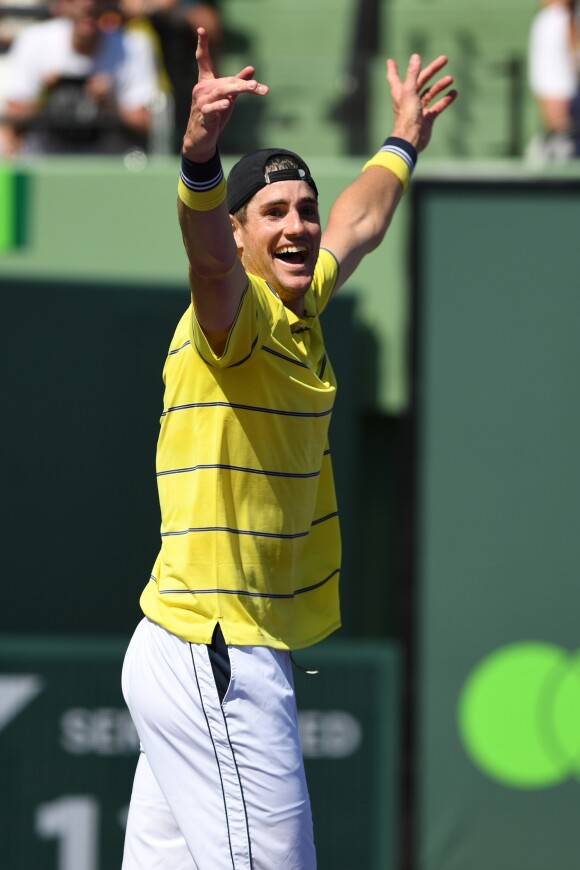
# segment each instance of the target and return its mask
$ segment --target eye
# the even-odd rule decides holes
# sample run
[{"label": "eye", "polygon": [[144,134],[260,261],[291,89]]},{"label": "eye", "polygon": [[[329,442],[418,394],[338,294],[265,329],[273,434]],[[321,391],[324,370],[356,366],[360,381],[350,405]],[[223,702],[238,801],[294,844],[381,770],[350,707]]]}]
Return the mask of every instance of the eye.
[{"label": "eye", "polygon": [[279,218],[283,216],[283,210],[278,207],[273,207],[269,209],[268,209],[266,213],[267,218],[268,217],[275,218]]}]

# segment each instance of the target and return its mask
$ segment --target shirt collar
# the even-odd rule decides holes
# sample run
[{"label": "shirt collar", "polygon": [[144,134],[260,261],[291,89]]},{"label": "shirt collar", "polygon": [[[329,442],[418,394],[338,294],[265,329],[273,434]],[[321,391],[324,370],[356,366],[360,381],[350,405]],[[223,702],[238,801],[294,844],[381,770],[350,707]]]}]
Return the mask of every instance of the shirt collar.
[{"label": "shirt collar", "polygon": [[291,309],[287,308],[286,311],[289,324],[292,332],[294,333],[312,329],[316,315],[316,310],[314,294],[310,287],[304,296],[305,312],[301,317],[295,314]]}]

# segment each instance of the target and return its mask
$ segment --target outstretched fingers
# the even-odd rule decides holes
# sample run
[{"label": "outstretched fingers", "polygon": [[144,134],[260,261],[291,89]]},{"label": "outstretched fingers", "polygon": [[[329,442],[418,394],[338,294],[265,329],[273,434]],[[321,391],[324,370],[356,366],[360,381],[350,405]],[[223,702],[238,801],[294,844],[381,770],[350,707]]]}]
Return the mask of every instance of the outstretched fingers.
[{"label": "outstretched fingers", "polygon": [[442,69],[448,62],[448,58],[444,55],[440,55],[431,62],[423,69],[420,72],[418,76],[417,83],[419,89],[424,88],[428,81]]},{"label": "outstretched fingers", "polygon": [[453,82],[453,76],[447,75],[440,79],[431,86],[427,88],[420,94],[422,102],[426,107],[437,96],[443,91],[447,89]]},{"label": "outstretched fingers", "polygon": [[[254,93],[260,96],[268,94],[268,87],[252,78],[245,79],[238,76],[216,79],[213,86],[207,92],[205,98],[200,104],[200,108],[203,114],[209,114],[213,112],[219,112],[228,109],[239,95],[243,93]],[[253,68],[245,68],[252,71],[248,75],[253,75]]]},{"label": "outstretched fingers", "polygon": [[209,50],[209,42],[207,33],[202,26],[197,29],[197,43],[195,55],[198,67],[198,80],[216,78],[216,71]]},{"label": "outstretched fingers", "polygon": [[255,80],[255,68],[249,65],[244,67],[235,76],[218,77],[209,49],[209,43],[207,33],[203,27],[198,27],[197,32],[198,38],[196,50],[196,59],[198,66],[198,83],[194,91],[197,98],[198,109],[205,117],[214,113],[222,113],[231,109],[236,98],[241,93],[255,93],[261,96],[267,94],[269,89],[266,85]]},{"label": "outstretched fingers", "polygon": [[392,89],[396,85],[400,85],[401,81],[396,60],[389,58],[387,61],[387,80]]},{"label": "outstretched fingers", "polygon": [[252,66],[245,66],[240,72],[236,74],[235,78],[239,78],[245,80],[249,80],[253,78],[256,69]]},{"label": "outstretched fingers", "polygon": [[414,90],[419,88],[419,79],[421,72],[421,57],[415,53],[411,55],[406,72],[404,85],[410,89]]},{"label": "outstretched fingers", "polygon": [[447,93],[444,97],[439,100],[432,106],[425,110],[425,113],[427,117],[434,119],[439,115],[450,105],[454,102],[457,97],[458,93],[455,89]]},{"label": "outstretched fingers", "polygon": [[401,78],[396,61],[392,58],[388,58],[386,63],[387,73],[387,80],[393,95],[399,94],[403,88],[413,91],[417,89],[417,83],[420,72],[421,61],[419,54],[413,54],[410,59],[405,75],[404,80]]}]

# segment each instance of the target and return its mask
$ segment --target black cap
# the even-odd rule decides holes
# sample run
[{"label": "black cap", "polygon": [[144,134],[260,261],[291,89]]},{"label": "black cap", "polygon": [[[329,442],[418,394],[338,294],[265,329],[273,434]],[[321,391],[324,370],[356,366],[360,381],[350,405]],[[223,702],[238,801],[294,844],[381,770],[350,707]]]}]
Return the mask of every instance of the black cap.
[{"label": "black cap", "polygon": [[[230,215],[234,214],[260,190],[268,184],[280,181],[291,180],[302,180],[307,182],[313,189],[318,198],[318,192],[307,165],[295,152],[280,148],[271,148],[253,151],[243,157],[234,165],[227,179],[227,202]],[[297,163],[300,169],[283,169],[265,173],[264,168],[273,156],[291,156]]]}]

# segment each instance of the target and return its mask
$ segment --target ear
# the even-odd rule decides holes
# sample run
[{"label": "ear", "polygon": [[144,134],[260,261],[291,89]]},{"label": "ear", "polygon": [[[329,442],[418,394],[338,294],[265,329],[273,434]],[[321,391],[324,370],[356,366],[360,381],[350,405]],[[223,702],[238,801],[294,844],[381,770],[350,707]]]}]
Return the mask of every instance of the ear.
[{"label": "ear", "polygon": [[230,220],[233,234],[234,238],[240,258],[242,257],[244,247],[243,242],[243,227],[236,218],[232,215],[230,215]]}]

